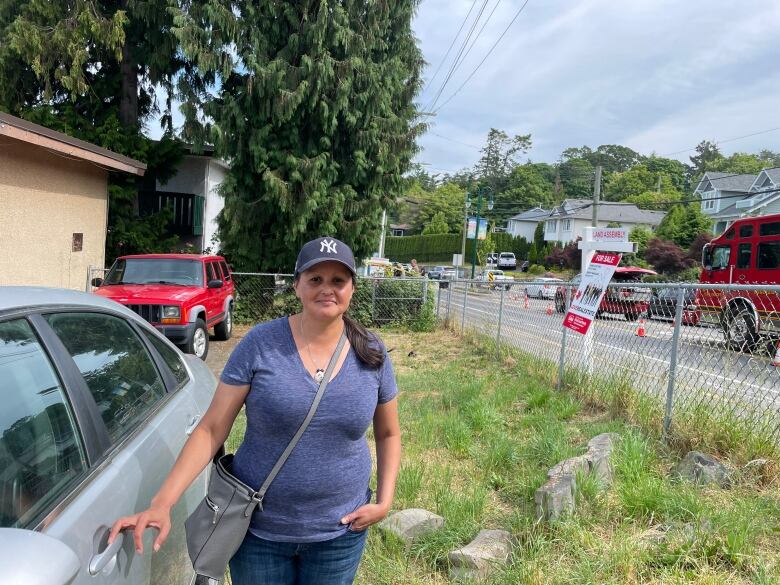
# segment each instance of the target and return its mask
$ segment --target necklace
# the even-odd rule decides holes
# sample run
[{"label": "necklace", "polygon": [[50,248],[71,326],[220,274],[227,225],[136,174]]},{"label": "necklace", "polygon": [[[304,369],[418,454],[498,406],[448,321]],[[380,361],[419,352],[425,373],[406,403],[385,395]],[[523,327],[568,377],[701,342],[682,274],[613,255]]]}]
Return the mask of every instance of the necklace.
[{"label": "necklace", "polygon": [[[315,361],[310,350],[310,345],[306,339],[304,333],[302,321],[302,314],[299,318],[299,328],[302,340],[306,342],[306,347],[309,358],[312,364],[315,365],[316,370],[314,375],[314,379],[319,383],[321,382],[324,377],[325,373],[325,369],[319,367]],[[331,358],[332,360],[332,353]]]}]

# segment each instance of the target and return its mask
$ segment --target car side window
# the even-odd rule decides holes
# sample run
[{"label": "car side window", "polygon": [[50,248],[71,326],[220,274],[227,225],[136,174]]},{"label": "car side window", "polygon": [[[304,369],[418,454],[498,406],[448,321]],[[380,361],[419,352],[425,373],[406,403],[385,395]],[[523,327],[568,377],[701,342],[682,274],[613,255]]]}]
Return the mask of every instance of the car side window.
[{"label": "car side window", "polygon": [[227,265],[225,261],[220,261],[220,267],[221,267],[225,282],[230,282],[231,278],[231,276]]},{"label": "car side window", "polygon": [[165,387],[153,361],[142,342],[124,319],[109,315],[96,313],[60,313],[45,315],[46,320],[66,347],[84,378],[100,412],[112,441],[117,440],[137,427],[165,394]]},{"label": "car side window", "polygon": [[0,412],[0,527],[29,527],[43,513],[47,512],[62,498],[72,481],[87,468],[86,459],[70,406],[54,369],[28,322],[22,319],[0,322],[0,379],[2,383],[3,408]]},{"label": "car side window", "polygon": [[177,382],[176,391],[184,386],[190,379],[185,366],[179,354],[156,335],[146,330],[142,330],[144,334],[160,355],[171,371]]},{"label": "car side window", "polygon": [[215,263],[209,261],[206,266],[207,268],[207,281],[216,280],[222,280],[217,274],[215,270]]},{"label": "car side window", "polygon": [[758,244],[757,261],[757,269],[775,269],[780,268],[780,241],[775,242],[766,242]]}]

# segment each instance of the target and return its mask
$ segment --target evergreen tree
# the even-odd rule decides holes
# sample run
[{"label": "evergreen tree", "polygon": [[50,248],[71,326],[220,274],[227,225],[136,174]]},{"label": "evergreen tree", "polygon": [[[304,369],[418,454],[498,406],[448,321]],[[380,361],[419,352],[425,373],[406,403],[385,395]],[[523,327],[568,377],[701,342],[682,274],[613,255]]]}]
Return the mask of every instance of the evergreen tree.
[{"label": "evergreen tree", "polygon": [[242,269],[291,270],[299,246],[310,238],[327,234],[348,241],[359,259],[375,249],[379,234],[381,214],[403,191],[403,177],[416,150],[415,138],[422,130],[413,101],[420,88],[423,59],[411,27],[418,0],[375,3],[353,0],[309,2],[229,0],[208,0],[204,6],[193,6],[178,15],[176,31],[185,53],[193,58],[200,70],[222,81],[216,94],[195,91],[185,83],[179,86],[188,99],[186,136],[213,140],[220,155],[231,162],[231,170],[222,187],[226,205],[218,220],[223,250]]},{"label": "evergreen tree", "polygon": [[541,250],[545,243],[545,222],[542,221],[538,222],[536,227],[534,233],[533,243],[537,250]]}]

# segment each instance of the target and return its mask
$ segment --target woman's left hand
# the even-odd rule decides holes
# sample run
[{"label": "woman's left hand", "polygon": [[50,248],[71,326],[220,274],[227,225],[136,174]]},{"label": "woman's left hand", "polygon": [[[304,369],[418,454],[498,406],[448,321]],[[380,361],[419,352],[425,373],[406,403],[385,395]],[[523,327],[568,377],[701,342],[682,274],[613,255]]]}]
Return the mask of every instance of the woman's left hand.
[{"label": "woman's left hand", "polygon": [[357,532],[362,531],[386,517],[389,510],[384,505],[378,504],[365,504],[341,519],[341,524],[350,525],[350,530]]}]

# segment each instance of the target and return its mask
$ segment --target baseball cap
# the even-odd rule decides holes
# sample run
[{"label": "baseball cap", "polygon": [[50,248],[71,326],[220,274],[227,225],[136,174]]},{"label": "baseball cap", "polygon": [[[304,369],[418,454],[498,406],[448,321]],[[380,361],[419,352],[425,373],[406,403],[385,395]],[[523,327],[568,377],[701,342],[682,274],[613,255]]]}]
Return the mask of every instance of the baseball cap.
[{"label": "baseball cap", "polygon": [[345,266],[355,275],[356,271],[354,258],[352,250],[344,243],[337,239],[329,237],[322,237],[308,242],[302,247],[296,260],[295,271],[296,275],[309,269],[319,263],[327,261],[334,261],[342,263]]}]

